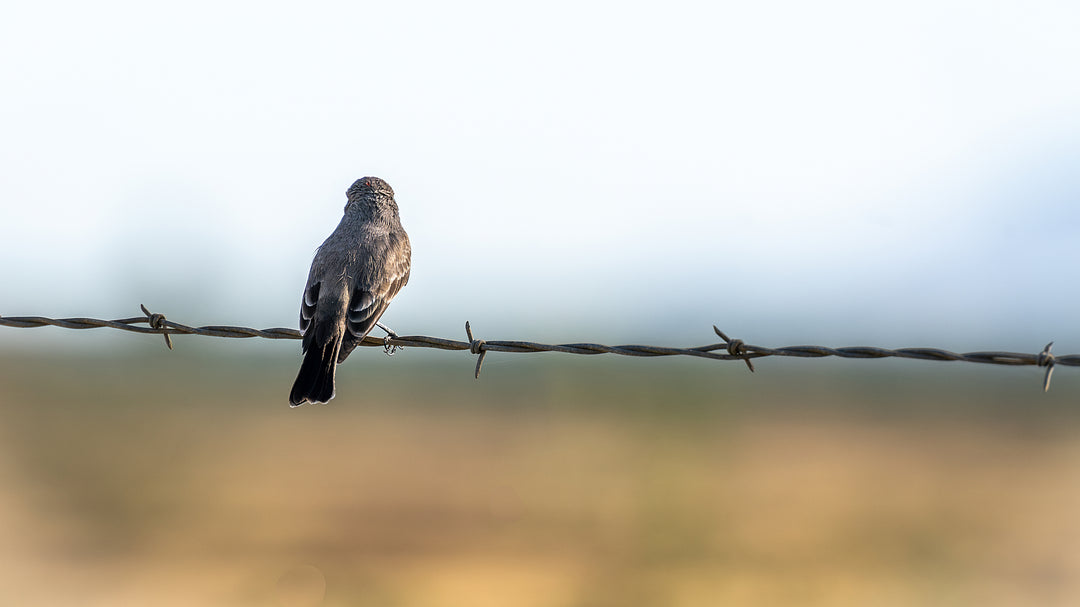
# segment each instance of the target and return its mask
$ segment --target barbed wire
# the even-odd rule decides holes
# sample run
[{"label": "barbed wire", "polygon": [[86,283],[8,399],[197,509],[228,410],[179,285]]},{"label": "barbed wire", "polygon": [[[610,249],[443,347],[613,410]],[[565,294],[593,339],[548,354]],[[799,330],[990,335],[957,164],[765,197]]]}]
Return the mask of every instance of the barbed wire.
[{"label": "barbed wire", "polygon": [[[383,347],[391,356],[398,348],[413,347],[468,351],[477,355],[474,377],[478,378],[487,352],[529,353],[554,352],[585,355],[612,354],[640,357],[687,356],[717,360],[742,360],[753,373],[753,359],[771,356],[806,358],[834,357],[864,359],[893,357],[931,361],[962,361],[985,364],[1042,367],[1046,369],[1043,381],[1044,392],[1048,389],[1055,365],[1080,367],[1080,354],[1056,355],[1051,353],[1052,341],[1037,354],[994,351],[958,353],[936,348],[909,348],[891,349],[863,346],[834,348],[822,346],[805,345],[771,348],[748,344],[739,339],[732,339],[714,325],[713,330],[724,342],[688,348],[641,345],[609,346],[591,343],[545,344],[521,341],[474,339],[470,323],[465,322],[467,341],[424,336],[400,336],[380,325],[389,334],[384,338],[367,335],[359,345],[367,347]],[[233,326],[210,326],[194,327],[167,320],[163,314],[150,312],[144,305],[139,305],[145,316],[111,320],[84,318],[55,319],[37,316],[15,317],[0,316],[0,326],[23,328],[54,326],[70,329],[109,328],[138,333],[163,335],[169,349],[174,348],[170,335],[194,335],[233,338],[302,339],[300,330],[285,328],[257,329]]]}]

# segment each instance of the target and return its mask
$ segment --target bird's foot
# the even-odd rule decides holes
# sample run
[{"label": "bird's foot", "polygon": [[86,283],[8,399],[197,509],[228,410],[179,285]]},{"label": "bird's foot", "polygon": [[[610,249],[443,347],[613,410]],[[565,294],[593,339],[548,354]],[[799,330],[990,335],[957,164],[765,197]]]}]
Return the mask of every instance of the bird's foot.
[{"label": "bird's foot", "polygon": [[387,355],[390,356],[394,355],[399,349],[403,349],[403,346],[395,345],[391,343],[392,340],[398,337],[398,336],[393,330],[378,322],[376,322],[376,326],[377,326],[388,334],[384,338],[384,350]]}]

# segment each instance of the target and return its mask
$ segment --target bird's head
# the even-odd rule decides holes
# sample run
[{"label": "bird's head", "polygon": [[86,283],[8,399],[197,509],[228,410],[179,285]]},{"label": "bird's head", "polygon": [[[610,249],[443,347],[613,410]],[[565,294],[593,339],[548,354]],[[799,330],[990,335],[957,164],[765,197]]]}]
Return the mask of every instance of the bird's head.
[{"label": "bird's head", "polygon": [[393,190],[387,182],[377,177],[368,176],[357,180],[350,186],[346,192],[347,198],[351,201],[362,197],[366,197],[376,195],[384,195],[393,198],[394,194]]}]

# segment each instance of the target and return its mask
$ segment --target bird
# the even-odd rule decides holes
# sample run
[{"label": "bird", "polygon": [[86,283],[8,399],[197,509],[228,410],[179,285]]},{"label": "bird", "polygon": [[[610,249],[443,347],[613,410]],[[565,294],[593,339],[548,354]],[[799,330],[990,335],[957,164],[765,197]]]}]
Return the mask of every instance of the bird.
[{"label": "bird", "polygon": [[346,192],[347,201],[341,222],[316,251],[303,293],[300,311],[300,328],[304,358],[290,394],[290,406],[295,407],[307,403],[328,403],[335,395],[335,367],[344,361],[376,325],[390,303],[409,280],[411,265],[411,243],[401,224],[393,190],[387,182],[377,177],[364,177],[355,181]]}]

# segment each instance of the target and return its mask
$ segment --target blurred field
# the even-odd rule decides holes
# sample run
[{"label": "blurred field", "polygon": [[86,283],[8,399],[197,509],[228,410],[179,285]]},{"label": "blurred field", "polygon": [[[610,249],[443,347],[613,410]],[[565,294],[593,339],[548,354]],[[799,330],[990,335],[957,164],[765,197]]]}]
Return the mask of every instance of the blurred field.
[{"label": "blurred field", "polygon": [[1041,392],[1039,371],[893,361],[762,361],[752,376],[740,364],[492,354],[478,383],[467,355],[406,351],[390,359],[369,349],[349,359],[332,405],[290,410],[285,401],[299,359],[292,346],[200,344],[180,338],[176,352],[140,344],[138,357],[0,354],[0,605],[278,605],[489,606],[942,605],[1063,605],[1080,603],[1080,388],[1080,374],[1062,368],[1049,395]]}]

